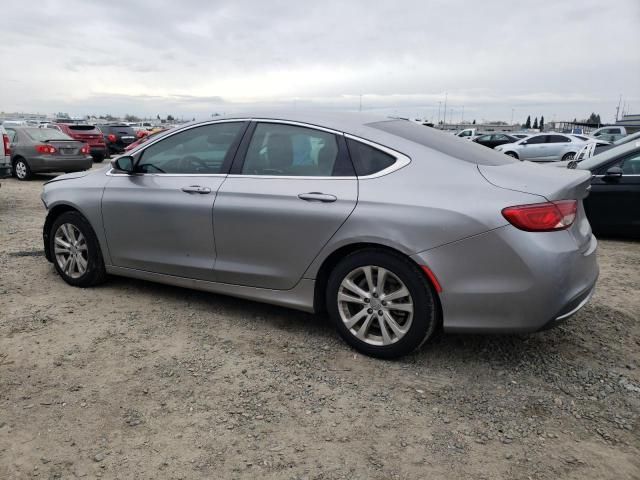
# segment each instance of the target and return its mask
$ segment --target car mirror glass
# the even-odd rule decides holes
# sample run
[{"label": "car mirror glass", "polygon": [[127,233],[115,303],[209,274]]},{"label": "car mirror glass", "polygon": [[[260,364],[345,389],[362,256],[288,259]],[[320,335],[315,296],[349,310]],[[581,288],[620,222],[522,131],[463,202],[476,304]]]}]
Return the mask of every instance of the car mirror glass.
[{"label": "car mirror glass", "polygon": [[113,169],[122,172],[128,173],[132,173],[134,168],[134,161],[133,157],[129,156],[123,156],[116,158],[111,161],[111,165]]}]

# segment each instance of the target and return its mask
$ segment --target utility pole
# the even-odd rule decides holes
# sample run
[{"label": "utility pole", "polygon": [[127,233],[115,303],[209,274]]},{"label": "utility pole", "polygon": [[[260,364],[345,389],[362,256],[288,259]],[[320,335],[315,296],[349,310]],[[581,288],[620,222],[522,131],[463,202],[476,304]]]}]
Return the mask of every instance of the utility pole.
[{"label": "utility pole", "polygon": [[[444,110],[444,116],[443,114],[444,119],[444,123],[445,125],[446,124],[446,120],[447,102],[447,97],[448,95],[446,91],[445,93]],[[444,127],[444,125],[443,124],[443,129]]]},{"label": "utility pole", "polygon": [[617,123],[618,120],[620,107],[620,105],[622,101],[622,95],[620,95],[619,101],[618,105],[616,109],[616,115],[615,119]]},{"label": "utility pole", "polygon": [[441,111],[442,102],[440,100],[438,103],[438,116],[437,123],[438,127],[440,125]]}]

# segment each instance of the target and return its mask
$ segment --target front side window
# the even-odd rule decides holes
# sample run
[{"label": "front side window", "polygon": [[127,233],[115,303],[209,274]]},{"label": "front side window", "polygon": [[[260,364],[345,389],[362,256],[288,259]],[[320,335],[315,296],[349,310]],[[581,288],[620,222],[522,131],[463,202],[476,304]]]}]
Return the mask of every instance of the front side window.
[{"label": "front side window", "polygon": [[621,165],[622,171],[624,175],[640,175],[640,152],[628,157],[623,161]]},{"label": "front side window", "polygon": [[223,173],[222,168],[228,155],[233,155],[232,146],[243,128],[243,122],[230,122],[206,125],[189,129],[175,134],[161,140],[145,149],[137,165],[137,171],[144,173],[192,174],[216,174]]},{"label": "front side window", "polygon": [[258,123],[248,147],[241,173],[245,175],[288,176],[333,176],[340,175],[336,170],[339,157],[339,151],[336,136],[331,133],[309,128],[285,124],[271,123]]}]

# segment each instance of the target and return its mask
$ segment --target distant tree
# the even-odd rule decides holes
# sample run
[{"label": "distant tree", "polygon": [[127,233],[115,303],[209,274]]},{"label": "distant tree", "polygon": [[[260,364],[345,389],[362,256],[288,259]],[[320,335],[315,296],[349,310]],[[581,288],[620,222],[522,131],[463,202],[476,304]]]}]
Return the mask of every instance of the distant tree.
[{"label": "distant tree", "polygon": [[130,114],[126,114],[124,118],[125,121],[128,122],[138,122],[140,121],[139,117]]},{"label": "distant tree", "polygon": [[108,121],[115,121],[116,119],[117,118],[109,114],[108,114],[106,115],[105,115],[104,119]]},{"label": "distant tree", "polygon": [[157,120],[161,120],[159,113],[157,116]]},{"label": "distant tree", "polygon": [[533,128],[534,129],[538,129],[538,120],[536,116],[534,121]]},{"label": "distant tree", "polygon": [[600,115],[593,112],[592,112],[588,119],[587,118],[587,123],[596,124],[601,124]]},{"label": "distant tree", "polygon": [[192,121],[195,121],[195,117],[194,118],[193,116]]},{"label": "distant tree", "polygon": [[530,116],[528,116],[526,121],[525,124],[525,128],[530,129],[531,127],[531,121]]},{"label": "distant tree", "polygon": [[167,121],[173,121],[176,119],[171,115],[167,115]]},{"label": "distant tree", "polygon": [[474,119],[472,123],[474,126],[476,124],[476,120]]},{"label": "distant tree", "polygon": [[541,116],[539,126],[539,128],[541,132],[544,131],[544,116]]}]

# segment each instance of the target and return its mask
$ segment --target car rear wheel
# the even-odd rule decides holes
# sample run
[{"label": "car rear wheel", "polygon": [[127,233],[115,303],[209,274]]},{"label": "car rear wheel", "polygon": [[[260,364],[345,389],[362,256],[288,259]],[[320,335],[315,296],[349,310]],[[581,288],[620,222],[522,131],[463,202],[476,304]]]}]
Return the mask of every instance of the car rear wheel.
[{"label": "car rear wheel", "polygon": [[103,282],[107,276],[99,244],[91,226],[88,222],[79,212],[69,211],[60,215],[52,224],[49,236],[49,246],[55,268],[58,273],[68,284],[79,287],[89,287]]},{"label": "car rear wheel", "polygon": [[22,158],[16,158],[13,163],[13,172],[15,176],[19,180],[27,180],[32,177],[32,173],[27,162]]},{"label": "car rear wheel", "polygon": [[566,153],[562,158],[563,161],[569,161],[574,159],[575,157],[575,153],[573,152],[568,152],[570,153]]},{"label": "car rear wheel", "polygon": [[94,154],[93,156],[92,154],[93,162],[96,163],[102,163],[105,158],[105,154]]},{"label": "car rear wheel", "polygon": [[438,313],[435,296],[431,286],[417,264],[398,254],[376,249],[366,249],[348,255],[336,266],[330,275],[327,288],[327,308],[338,331],[345,341],[361,352],[378,358],[395,358],[412,352],[432,336],[438,324]]}]

